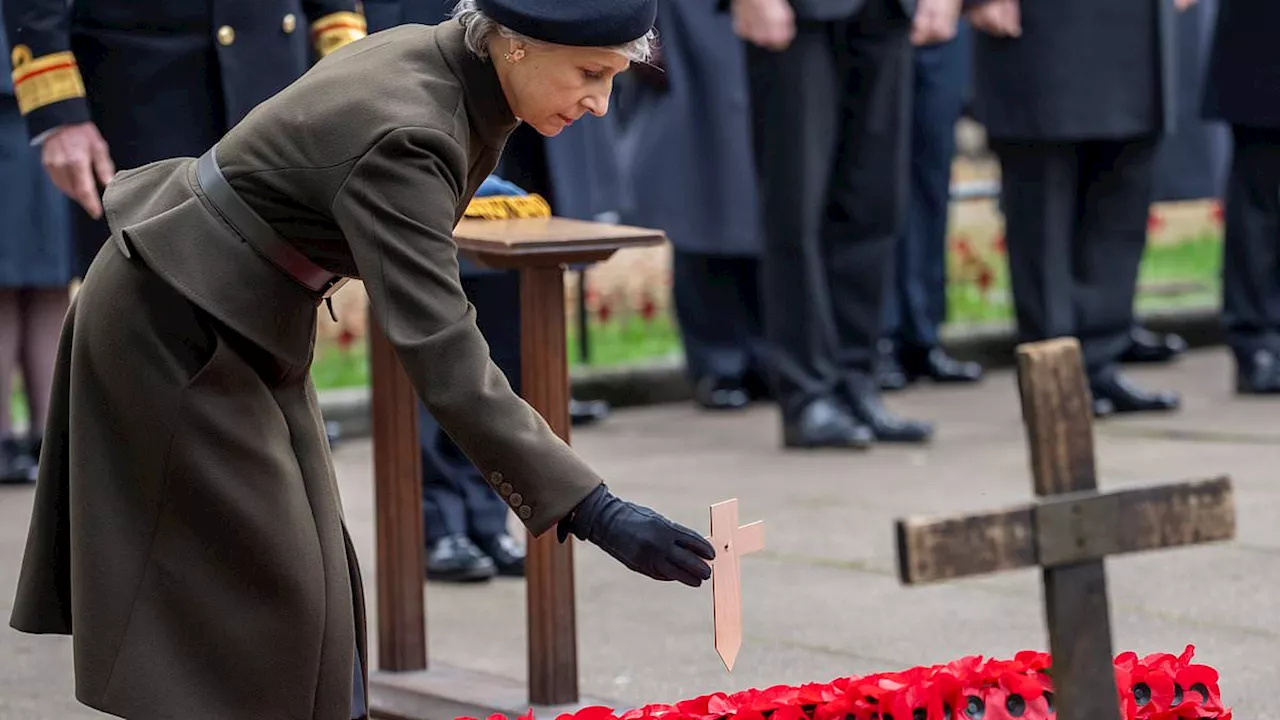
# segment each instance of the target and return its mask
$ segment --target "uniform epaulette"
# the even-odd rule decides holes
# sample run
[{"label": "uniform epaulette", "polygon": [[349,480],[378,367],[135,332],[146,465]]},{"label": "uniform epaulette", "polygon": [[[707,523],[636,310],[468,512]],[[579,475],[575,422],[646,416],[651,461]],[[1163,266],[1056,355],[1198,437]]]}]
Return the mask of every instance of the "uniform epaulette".
[{"label": "uniform epaulette", "polygon": [[322,57],[349,43],[367,36],[367,22],[364,16],[358,12],[340,11],[321,16],[311,24],[311,35],[313,44],[318,54]]},{"label": "uniform epaulette", "polygon": [[12,82],[20,113],[25,115],[39,108],[67,99],[84,97],[86,93],[83,81],[74,55],[69,51],[55,52],[35,58],[27,45],[16,45],[11,52]]},{"label": "uniform epaulette", "polygon": [[491,196],[473,199],[469,204],[463,217],[482,219],[543,218],[552,216],[549,203],[541,196],[536,193],[522,196]]}]

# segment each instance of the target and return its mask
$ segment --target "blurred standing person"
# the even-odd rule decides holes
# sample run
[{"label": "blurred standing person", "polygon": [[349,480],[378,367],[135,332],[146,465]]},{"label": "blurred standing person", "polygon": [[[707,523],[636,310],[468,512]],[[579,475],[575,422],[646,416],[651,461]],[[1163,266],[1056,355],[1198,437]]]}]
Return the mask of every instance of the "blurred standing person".
[{"label": "blurred standing person", "polygon": [[[1174,28],[1177,38],[1177,127],[1160,141],[1156,156],[1153,203],[1222,198],[1230,152],[1230,130],[1223,124],[1202,118],[1205,79],[1212,42],[1212,29],[1219,0],[1201,0],[1177,17]],[[1184,353],[1188,347],[1185,339],[1174,333],[1156,333],[1135,322],[1129,348],[1122,357],[1122,362],[1141,363],[1158,363],[1171,361]]]},{"label": "blurred standing person", "polygon": [[898,239],[893,274],[888,283],[881,354],[880,386],[884,389],[898,389],[925,377],[937,382],[977,382],[984,372],[978,363],[957,361],[942,348],[939,334],[947,313],[947,248],[951,173],[956,147],[956,126],[964,107],[971,69],[970,29],[960,23],[955,37],[946,41],[917,47],[914,56],[910,145],[909,203],[902,232]]},{"label": "blurred standing person", "polygon": [[1276,29],[1280,27],[1280,4],[1272,0],[1223,0],[1219,9],[1209,69],[1204,111],[1207,118],[1229,122],[1234,142],[1226,191],[1223,274],[1222,321],[1237,364],[1236,391],[1242,394],[1280,394],[1280,56],[1275,49]]},{"label": "blurred standing person", "polygon": [[802,448],[825,447],[865,448],[874,442],[926,442],[932,435],[932,425],[895,417],[883,405],[875,374],[885,298],[884,281],[889,272],[906,202],[912,46],[952,37],[960,0],[721,0],[721,7],[731,7],[736,34],[746,40],[754,154],[758,174],[763,234],[760,276],[766,359],[773,393],[780,406],[783,446]]},{"label": "blurred standing person", "polygon": [[101,189],[116,171],[172,157],[200,155],[250,110],[300,76],[312,60],[366,34],[365,21],[357,11],[357,0],[76,0],[5,0],[4,19],[9,34],[17,100],[33,142],[42,146],[43,163],[56,186],[76,202],[74,275],[82,277],[109,234],[101,209]]},{"label": "blurred standing person", "polygon": [[[71,274],[70,220],[66,201],[41,168],[40,153],[30,145],[9,72],[0,73],[0,173],[5,189],[0,199],[0,301],[0,482],[18,483],[35,481],[62,322],[68,309]],[[13,381],[20,368],[30,426],[25,436],[14,433],[12,409]],[[10,58],[10,48],[0,27],[0,57]]]},{"label": "blurred standing person", "polygon": [[990,146],[1000,160],[1009,267],[1019,337],[1022,342],[1072,335],[1080,340],[1097,413],[1176,410],[1181,400],[1174,392],[1141,390],[1120,372],[1119,361],[1130,345],[1134,300],[1152,194],[1156,152],[1161,136],[1175,127],[1177,110],[1174,20],[1176,0],[1033,2],[987,0],[968,13],[971,24],[982,33],[975,37],[975,115],[986,128]]},{"label": "blurred standing person", "polygon": [[715,0],[663,0],[658,7],[657,27],[661,36],[659,67],[649,71],[640,65],[631,72],[633,86],[620,145],[621,164],[634,201],[624,223],[661,228],[673,244],[672,275],[674,307],[695,401],[707,409],[739,409],[766,392],[758,350],[761,333],[757,275],[760,239],[744,51],[727,15],[716,10]]}]

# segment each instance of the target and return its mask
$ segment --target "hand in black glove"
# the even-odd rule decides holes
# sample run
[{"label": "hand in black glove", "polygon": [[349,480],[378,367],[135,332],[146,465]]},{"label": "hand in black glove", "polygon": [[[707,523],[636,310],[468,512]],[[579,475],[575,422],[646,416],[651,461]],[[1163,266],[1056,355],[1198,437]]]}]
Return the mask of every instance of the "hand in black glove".
[{"label": "hand in black glove", "polygon": [[562,543],[570,532],[580,539],[592,542],[634,571],[662,581],[675,580],[696,588],[711,576],[711,566],[707,563],[715,558],[715,548],[700,535],[689,529],[674,523],[650,509],[617,498],[602,484],[583,500],[572,513],[559,523],[558,536]]}]

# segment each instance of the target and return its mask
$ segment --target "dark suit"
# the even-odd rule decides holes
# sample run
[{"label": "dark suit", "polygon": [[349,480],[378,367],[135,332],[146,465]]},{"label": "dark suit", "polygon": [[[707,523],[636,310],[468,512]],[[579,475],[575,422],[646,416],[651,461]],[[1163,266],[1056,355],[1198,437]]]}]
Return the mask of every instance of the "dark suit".
[{"label": "dark suit", "polygon": [[1223,283],[1223,319],[1230,343],[1240,359],[1247,363],[1259,349],[1280,353],[1280,60],[1275,47],[1275,29],[1280,26],[1280,5],[1270,0],[1221,0],[1206,87],[1205,116],[1230,123],[1235,140],[1226,196]]},{"label": "dark suit", "polygon": [[[4,16],[15,58],[29,62],[34,69],[51,63],[52,71],[34,75],[25,83],[31,99],[24,112],[32,139],[61,125],[93,120],[106,140],[117,169],[127,169],[168,157],[200,154],[257,104],[279,91],[305,71],[312,58],[365,34],[363,18],[354,13],[357,0],[73,0],[5,0]],[[82,275],[107,236],[105,221],[95,221],[76,204],[77,275]]]},{"label": "dark suit", "polygon": [[1069,2],[1022,2],[1022,37],[998,38],[979,33],[975,38],[975,110],[1001,163],[1008,257],[1019,335],[1024,342],[1060,336],[1079,337],[1090,374],[1111,368],[1129,346],[1134,292],[1145,241],[1156,145],[1161,134],[1173,128],[1177,105],[1174,80],[1172,0],[1073,0]]},{"label": "dark suit", "polygon": [[748,71],[764,236],[761,260],[761,295],[766,358],[785,425],[816,400],[836,396],[847,385],[866,386],[873,371],[875,347],[881,333],[884,286],[905,209],[911,50],[908,35],[915,4],[909,0],[793,0],[798,25],[793,43],[780,53],[748,43]]}]

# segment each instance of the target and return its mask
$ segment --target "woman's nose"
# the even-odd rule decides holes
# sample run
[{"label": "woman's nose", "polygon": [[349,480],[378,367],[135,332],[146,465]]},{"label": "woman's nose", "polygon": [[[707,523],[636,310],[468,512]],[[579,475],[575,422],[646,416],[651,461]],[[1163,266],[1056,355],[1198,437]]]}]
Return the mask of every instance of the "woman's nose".
[{"label": "woman's nose", "polygon": [[585,98],[583,102],[584,107],[590,112],[598,117],[602,117],[607,114],[610,94],[609,90],[603,93],[590,95]]}]

